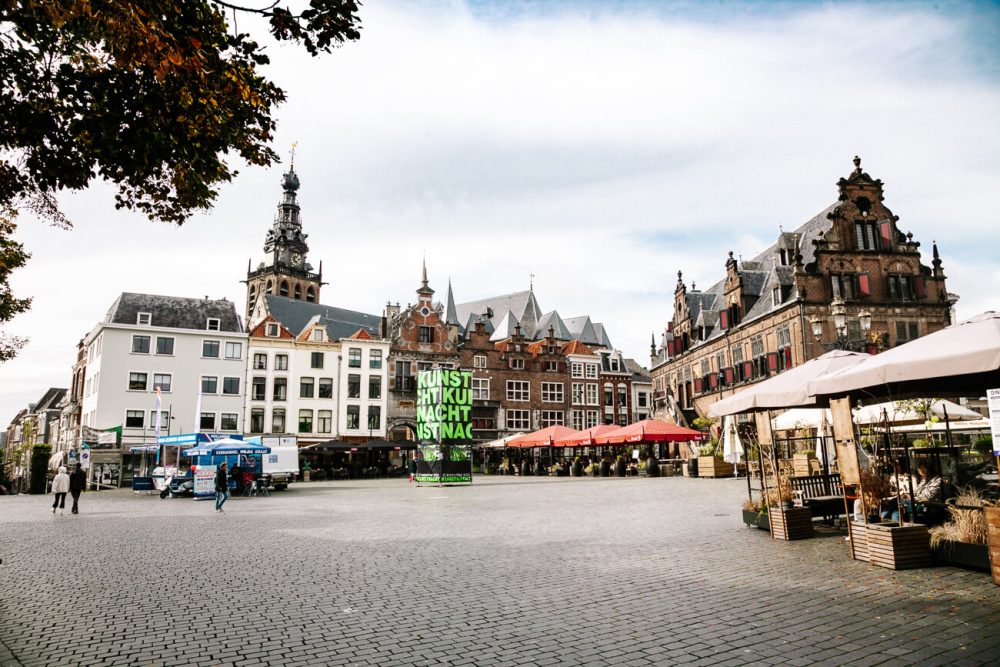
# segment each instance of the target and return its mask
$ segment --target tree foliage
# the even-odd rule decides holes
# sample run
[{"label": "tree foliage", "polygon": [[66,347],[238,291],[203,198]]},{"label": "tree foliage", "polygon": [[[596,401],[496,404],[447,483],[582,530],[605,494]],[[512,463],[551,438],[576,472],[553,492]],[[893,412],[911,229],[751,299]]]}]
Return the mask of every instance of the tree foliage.
[{"label": "tree foliage", "polygon": [[[54,198],[60,190],[80,190],[99,177],[116,187],[116,208],[140,210],[151,219],[182,225],[194,212],[210,208],[220,186],[238,174],[231,163],[233,156],[253,165],[270,165],[277,157],[270,145],[275,127],[273,111],[286,95],[260,72],[269,61],[260,43],[236,29],[239,14],[264,16],[274,39],[299,43],[313,56],[360,37],[359,1],[353,0],[311,0],[297,11],[274,3],[262,8],[211,0],[0,0],[0,215],[28,209],[55,224],[69,226]],[[10,229],[3,229],[0,238],[9,238]]]}]

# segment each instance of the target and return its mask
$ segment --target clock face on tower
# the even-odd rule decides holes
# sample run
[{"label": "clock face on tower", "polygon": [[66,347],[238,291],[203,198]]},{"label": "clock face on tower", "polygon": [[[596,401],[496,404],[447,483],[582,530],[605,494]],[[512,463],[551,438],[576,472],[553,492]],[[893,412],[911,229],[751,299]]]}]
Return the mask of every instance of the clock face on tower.
[{"label": "clock face on tower", "polygon": [[292,266],[299,268],[303,265],[303,257],[301,254],[293,252],[290,256],[290,262]]}]

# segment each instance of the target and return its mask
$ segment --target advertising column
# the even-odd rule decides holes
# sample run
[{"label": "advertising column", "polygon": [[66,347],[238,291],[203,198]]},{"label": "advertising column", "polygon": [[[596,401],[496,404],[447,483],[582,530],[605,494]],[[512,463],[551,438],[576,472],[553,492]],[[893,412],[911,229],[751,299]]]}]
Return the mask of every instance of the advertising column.
[{"label": "advertising column", "polygon": [[471,447],[472,433],[471,410],[472,405],[471,382],[472,372],[447,369],[419,371],[417,379],[417,435],[420,445],[417,462],[416,482],[426,484],[463,484],[472,482],[472,464]]}]

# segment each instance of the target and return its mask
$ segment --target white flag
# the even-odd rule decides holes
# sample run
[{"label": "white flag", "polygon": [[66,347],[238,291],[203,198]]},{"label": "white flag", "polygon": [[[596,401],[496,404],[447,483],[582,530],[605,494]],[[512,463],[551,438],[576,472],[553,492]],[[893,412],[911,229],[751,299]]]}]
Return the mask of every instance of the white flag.
[{"label": "white flag", "polygon": [[161,430],[161,392],[159,386],[156,389],[156,402],[155,437],[158,444]]},{"label": "white flag", "polygon": [[199,390],[197,395],[197,399],[195,409],[194,428],[192,432],[196,434],[200,432],[201,415],[202,393],[199,382]]}]

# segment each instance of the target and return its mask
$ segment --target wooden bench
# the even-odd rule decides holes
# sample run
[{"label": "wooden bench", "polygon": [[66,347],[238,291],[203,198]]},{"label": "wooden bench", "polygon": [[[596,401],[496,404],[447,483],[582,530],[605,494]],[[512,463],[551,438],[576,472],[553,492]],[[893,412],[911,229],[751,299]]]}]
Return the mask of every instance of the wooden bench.
[{"label": "wooden bench", "polygon": [[845,507],[840,477],[839,473],[832,473],[828,475],[793,476],[789,478],[796,501],[800,502],[804,506],[810,508],[813,517],[831,518],[845,514]]}]

